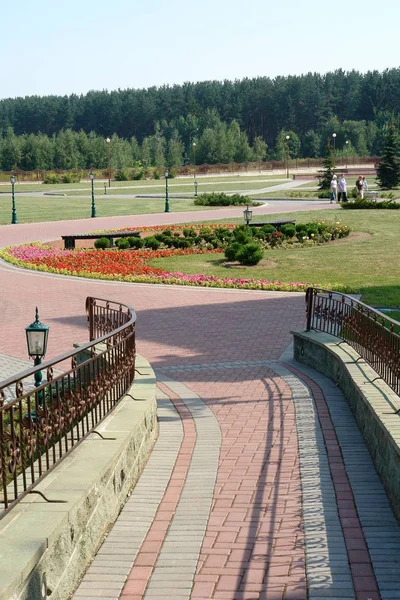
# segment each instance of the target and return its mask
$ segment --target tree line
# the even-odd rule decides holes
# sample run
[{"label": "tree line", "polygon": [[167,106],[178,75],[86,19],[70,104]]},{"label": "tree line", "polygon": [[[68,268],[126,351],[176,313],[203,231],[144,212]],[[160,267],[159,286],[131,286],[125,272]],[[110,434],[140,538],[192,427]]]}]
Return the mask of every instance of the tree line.
[{"label": "tree line", "polygon": [[[106,137],[111,136],[111,158],[113,168],[124,168],[139,160],[145,165],[180,165],[186,162],[209,163],[271,159],[283,160],[288,150],[290,157],[322,157],[328,138],[334,143],[336,154],[373,155],[380,154],[390,121],[399,129],[400,69],[390,69],[381,73],[374,71],[363,74],[356,71],[346,72],[340,70],[322,75],[315,73],[271,79],[264,77],[234,81],[212,81],[137,90],[92,91],[84,95],[30,97],[0,100],[0,168],[7,170],[18,168],[26,170],[60,168],[104,168],[107,164]],[[194,158],[193,141],[196,153]]]}]

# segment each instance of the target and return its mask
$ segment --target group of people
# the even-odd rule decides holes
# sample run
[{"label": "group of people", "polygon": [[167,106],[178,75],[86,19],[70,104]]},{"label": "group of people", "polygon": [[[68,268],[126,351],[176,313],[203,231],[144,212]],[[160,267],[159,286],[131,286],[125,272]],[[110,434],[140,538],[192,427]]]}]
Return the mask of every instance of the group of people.
[{"label": "group of people", "polygon": [[[347,191],[347,185],[346,180],[343,173],[337,180],[337,176],[338,175],[334,174],[331,181],[330,186],[330,202],[333,203],[333,201],[344,202],[348,202]],[[368,185],[367,181],[365,177],[360,175],[356,181],[356,185],[355,183],[357,197],[364,198],[364,192],[368,189]]]}]

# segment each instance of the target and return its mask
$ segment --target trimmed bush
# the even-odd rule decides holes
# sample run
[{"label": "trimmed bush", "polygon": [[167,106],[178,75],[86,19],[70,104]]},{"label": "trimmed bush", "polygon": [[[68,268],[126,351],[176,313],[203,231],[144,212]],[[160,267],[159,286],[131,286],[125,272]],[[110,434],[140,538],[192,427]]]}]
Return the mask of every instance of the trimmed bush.
[{"label": "trimmed bush", "polygon": [[111,247],[111,243],[110,239],[109,239],[105,237],[95,240],[94,245],[96,249],[106,249]]},{"label": "trimmed bush", "polygon": [[194,228],[190,227],[191,228],[183,228],[183,234],[185,238],[195,238],[196,236],[196,231]]},{"label": "trimmed bush", "polygon": [[386,200],[379,202],[372,201],[365,199],[358,199],[354,202],[342,203],[342,209],[348,210],[361,209],[394,209],[392,210],[400,209],[400,203],[395,202],[391,200]]},{"label": "trimmed bush", "polygon": [[150,249],[155,250],[159,249],[160,245],[160,242],[153,236],[149,237],[144,239],[145,244],[145,248],[146,247]]},{"label": "trimmed bush", "polygon": [[236,260],[236,256],[242,245],[238,242],[232,242],[225,250],[225,256],[228,261],[232,261]]},{"label": "trimmed bush", "polygon": [[266,234],[273,234],[276,230],[276,228],[272,225],[270,224],[266,224],[261,227],[261,231],[262,231]]},{"label": "trimmed bush", "polygon": [[[194,201],[195,205],[215,206],[219,206],[246,205],[253,206],[253,202],[249,197],[239,194],[227,195],[222,192],[217,192],[219,193],[203,194],[199,195]],[[258,206],[258,203],[255,204]]]},{"label": "trimmed bush", "polygon": [[286,224],[282,225],[280,230],[283,235],[288,238],[293,238],[296,234],[296,229],[295,225],[289,224]]},{"label": "trimmed bush", "polygon": [[128,239],[122,238],[120,238],[116,240],[115,244],[118,248],[120,250],[124,250],[129,248],[130,246]]},{"label": "trimmed bush", "polygon": [[133,248],[138,249],[143,247],[145,242],[145,240],[138,237],[128,237],[127,240],[129,244],[130,247]]},{"label": "trimmed bush", "polygon": [[236,259],[241,263],[247,265],[254,265],[258,264],[263,257],[264,253],[263,249],[258,243],[254,242],[250,242],[241,246],[236,255]]}]

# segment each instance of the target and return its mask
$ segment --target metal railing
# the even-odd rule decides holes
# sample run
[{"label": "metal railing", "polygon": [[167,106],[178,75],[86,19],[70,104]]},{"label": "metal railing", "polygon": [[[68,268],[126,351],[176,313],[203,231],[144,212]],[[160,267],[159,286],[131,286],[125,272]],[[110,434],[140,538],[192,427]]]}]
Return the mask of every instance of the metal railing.
[{"label": "metal railing", "polygon": [[[34,487],[40,481],[89,434],[95,431],[96,426],[110,413],[133,383],[136,357],[135,334],[136,314],[130,306],[101,299],[87,297],[86,310],[89,323],[90,342],[60,356],[8,379],[0,383],[0,519],[12,509],[26,494],[35,492]],[[38,387],[31,388],[32,375],[42,369],[47,375],[47,380]],[[5,401],[5,390],[10,387],[16,391],[13,400]],[[63,361],[70,361],[70,369],[60,371]]]},{"label": "metal railing", "polygon": [[317,288],[308,288],[306,294],[307,330],[316,330],[326,332],[347,342],[366,361],[397,395],[400,395],[400,323],[363,303],[347,295]]}]

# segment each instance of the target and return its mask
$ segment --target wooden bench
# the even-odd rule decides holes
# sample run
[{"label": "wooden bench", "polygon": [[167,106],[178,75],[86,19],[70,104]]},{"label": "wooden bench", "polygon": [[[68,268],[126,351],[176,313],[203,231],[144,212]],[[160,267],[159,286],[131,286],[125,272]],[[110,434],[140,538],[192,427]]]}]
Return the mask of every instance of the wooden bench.
[{"label": "wooden bench", "polygon": [[140,232],[132,231],[122,231],[118,232],[111,232],[95,234],[88,234],[66,235],[61,237],[64,241],[64,249],[68,250],[75,249],[75,240],[86,240],[95,239],[106,238],[110,240],[111,247],[114,247],[114,238],[135,237],[140,237]]},{"label": "wooden bench", "polygon": [[279,227],[286,224],[291,224],[295,225],[295,220],[275,220],[277,221],[261,222],[252,222],[250,221],[249,225],[251,226],[258,227],[262,227],[265,225],[271,225],[275,227]]},{"label": "wooden bench", "polygon": [[378,191],[364,191],[364,195],[363,193],[365,199],[370,198],[376,201],[378,197]]}]

